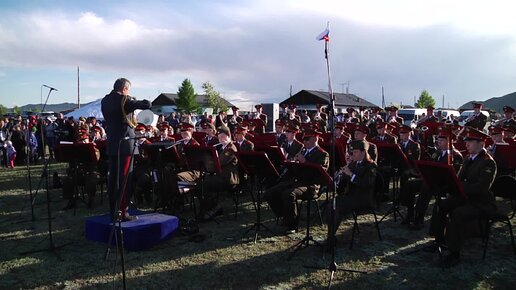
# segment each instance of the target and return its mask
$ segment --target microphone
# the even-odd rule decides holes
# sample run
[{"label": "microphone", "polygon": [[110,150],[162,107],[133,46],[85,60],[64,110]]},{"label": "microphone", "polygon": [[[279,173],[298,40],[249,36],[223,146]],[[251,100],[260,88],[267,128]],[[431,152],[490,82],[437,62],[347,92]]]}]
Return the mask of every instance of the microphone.
[{"label": "microphone", "polygon": [[47,85],[42,85],[47,88],[49,88],[52,92],[52,90],[59,91],[55,88],[51,87]]}]

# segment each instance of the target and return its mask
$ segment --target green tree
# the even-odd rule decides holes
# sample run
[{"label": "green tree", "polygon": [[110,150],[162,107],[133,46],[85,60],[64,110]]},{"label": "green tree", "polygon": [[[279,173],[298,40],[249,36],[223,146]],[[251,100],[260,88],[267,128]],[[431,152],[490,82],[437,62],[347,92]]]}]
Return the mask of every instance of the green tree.
[{"label": "green tree", "polygon": [[16,115],[20,115],[21,113],[21,108],[17,106],[14,106],[12,109],[12,110]]},{"label": "green tree", "polygon": [[0,116],[5,115],[8,111],[7,107],[3,106],[5,105],[0,104]]},{"label": "green tree", "polygon": [[208,100],[208,104],[212,109],[213,107],[213,113],[217,113],[221,111],[227,111],[228,109],[227,105],[221,97],[219,92],[215,90],[213,85],[209,82],[206,82],[201,85]]},{"label": "green tree", "polygon": [[182,113],[197,113],[200,107],[196,100],[196,95],[193,87],[189,79],[185,79],[182,83],[178,90],[178,97],[176,101],[177,110]]},{"label": "green tree", "polygon": [[423,90],[421,93],[421,94],[415,105],[416,108],[425,108],[428,106],[435,106],[435,101],[433,97],[431,96],[427,90]]}]

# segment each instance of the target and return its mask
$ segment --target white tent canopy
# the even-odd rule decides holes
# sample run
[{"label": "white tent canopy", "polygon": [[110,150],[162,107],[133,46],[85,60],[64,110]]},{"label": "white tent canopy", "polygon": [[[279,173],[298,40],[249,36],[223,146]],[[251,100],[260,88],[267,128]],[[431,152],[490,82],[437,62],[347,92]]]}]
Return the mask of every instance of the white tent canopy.
[{"label": "white tent canopy", "polygon": [[99,120],[104,120],[103,115],[101,111],[101,103],[102,99],[99,99],[89,104],[75,110],[65,115],[65,117],[71,117],[71,115],[74,119],[78,119],[80,117],[94,117]]}]

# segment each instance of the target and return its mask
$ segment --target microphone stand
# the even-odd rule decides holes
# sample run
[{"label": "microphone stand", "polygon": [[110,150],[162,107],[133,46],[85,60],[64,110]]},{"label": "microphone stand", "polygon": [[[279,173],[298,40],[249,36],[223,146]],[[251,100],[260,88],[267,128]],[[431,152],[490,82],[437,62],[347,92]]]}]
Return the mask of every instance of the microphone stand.
[{"label": "microphone stand", "polygon": [[[136,148],[138,143],[136,142],[139,138],[129,138],[125,139],[121,139],[118,144],[117,169],[117,179],[116,192],[119,193],[114,210],[117,211],[113,213],[112,222],[112,228],[109,237],[105,254],[105,260],[107,261],[111,249],[111,245],[113,237],[114,237],[117,248],[117,253],[120,252],[121,260],[122,281],[124,290],[126,289],[126,275],[125,266],[124,243],[124,237],[122,223],[123,219],[122,212],[120,209],[121,203],[125,195],[127,196],[127,188],[128,178],[129,174],[125,174],[124,179],[122,184],[122,188],[120,188],[120,179],[121,161],[120,146],[123,141],[133,141],[134,145],[130,157],[130,166],[132,166],[133,161]],[[119,235],[115,234],[118,222]],[[114,268],[116,265],[116,259],[115,261]],[[128,204],[128,201],[125,202]]]},{"label": "microphone stand", "polygon": [[[332,282],[336,271],[341,271],[365,274],[365,271],[361,271],[349,269],[339,268],[336,262],[335,246],[336,204],[336,183],[333,179],[332,203],[330,213],[330,218],[328,224],[328,235],[327,239],[330,249],[332,255],[332,259],[329,265],[324,267],[318,266],[304,266],[305,268],[318,269],[327,269],[330,273],[328,285],[327,289],[331,289]],[[329,104],[328,129],[333,133],[335,126],[336,111],[335,104],[335,98],[332,87],[329,54],[329,39],[325,39],[325,47],[324,51],[326,63],[328,83]],[[335,157],[336,139],[335,134],[331,134],[331,163],[333,172],[336,172],[335,167]],[[328,29],[329,27],[329,21],[328,23]]]},{"label": "microphone stand", "polygon": [[[52,218],[50,202],[51,202],[49,186],[49,178],[48,173],[49,169],[49,162],[46,157],[44,150],[42,158],[44,163],[43,170],[39,184],[40,184],[44,178],[45,184],[46,194],[47,212],[48,226],[49,246],[43,249],[33,250],[20,253],[20,255],[25,255],[34,253],[47,251],[51,252],[57,256],[61,261],[62,259],[57,252],[57,250],[67,245],[71,244],[71,242],[58,246],[54,244],[52,228]],[[47,97],[42,109],[44,111],[51,93],[55,89],[49,89]],[[39,189],[39,185],[33,198],[31,192],[31,207],[33,207],[34,201],[36,196]],[[44,137],[43,134],[43,130],[41,130],[42,146],[45,147]],[[30,189],[32,187],[29,185]],[[29,175],[30,177],[30,170]]]}]

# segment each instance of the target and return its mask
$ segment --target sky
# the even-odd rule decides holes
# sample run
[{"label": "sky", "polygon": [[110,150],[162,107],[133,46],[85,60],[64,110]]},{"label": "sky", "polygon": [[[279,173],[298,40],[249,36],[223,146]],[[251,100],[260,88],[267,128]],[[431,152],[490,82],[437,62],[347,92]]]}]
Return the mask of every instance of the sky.
[{"label": "sky", "polygon": [[182,81],[189,78],[198,94],[202,93],[201,83],[209,81],[223,97],[245,110],[258,103],[280,102],[289,96],[291,85],[293,94],[303,89],[328,91],[328,80],[323,41],[317,41],[316,37],[330,23],[329,59],[333,92],[350,92],[380,106],[383,86],[386,104],[412,104],[424,89],[428,90],[440,107],[444,96],[444,106],[455,108],[471,100],[480,101],[516,92],[516,19],[513,15],[516,5],[514,1],[493,1],[345,0],[329,1],[321,0],[205,1],[195,0],[183,1],[49,0],[45,1],[1,0],[0,5],[0,104],[9,107],[43,103],[49,93],[45,85],[58,89],[50,94],[48,103],[77,102],[77,68],[80,68],[80,103],[94,101],[109,93],[115,80],[126,76],[132,83],[131,95],[139,99],[153,100],[161,93],[176,93]]}]

